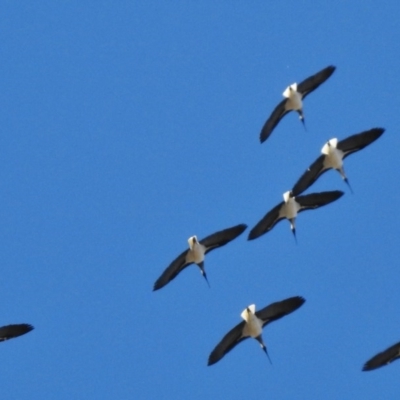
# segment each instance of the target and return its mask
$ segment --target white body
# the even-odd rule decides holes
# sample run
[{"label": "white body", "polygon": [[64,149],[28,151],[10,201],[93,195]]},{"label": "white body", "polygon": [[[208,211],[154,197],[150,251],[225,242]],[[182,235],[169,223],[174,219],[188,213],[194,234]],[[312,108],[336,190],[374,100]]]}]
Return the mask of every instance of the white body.
[{"label": "white body", "polygon": [[300,208],[300,206],[295,200],[295,198],[291,197],[290,196],[290,191],[283,193],[284,202],[285,202],[280,211],[280,215],[285,217],[290,220],[295,218]]},{"label": "white body", "polygon": [[255,314],[255,305],[253,304],[248,307],[241,313],[241,317],[243,318],[246,323],[243,330],[242,336],[246,337],[249,336],[255,338],[260,336],[262,332],[262,322]]},{"label": "white body", "polygon": [[192,262],[198,264],[204,261],[204,259],[206,248],[205,246],[199,243],[196,236],[193,236],[188,239],[189,246],[189,250],[186,257],[186,261],[188,262]]},{"label": "white body", "polygon": [[285,109],[288,110],[301,110],[302,108],[302,97],[301,93],[297,92],[297,83],[294,83],[286,88],[284,92],[283,91],[283,96],[287,98],[288,99],[285,104]]},{"label": "white body", "polygon": [[342,150],[337,149],[338,140],[335,138],[328,141],[322,148],[321,153],[325,155],[324,164],[324,168],[332,168],[338,170],[341,174],[344,178],[343,163],[343,158],[344,154]]}]

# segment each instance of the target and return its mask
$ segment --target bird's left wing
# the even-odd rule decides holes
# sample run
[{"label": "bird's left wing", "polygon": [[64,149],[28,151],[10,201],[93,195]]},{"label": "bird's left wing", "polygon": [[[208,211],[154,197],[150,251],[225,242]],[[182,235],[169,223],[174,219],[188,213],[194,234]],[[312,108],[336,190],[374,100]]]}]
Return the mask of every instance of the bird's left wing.
[{"label": "bird's left wing", "polygon": [[262,143],[267,140],[270,135],[276,126],[279,122],[290,110],[286,110],[285,106],[288,99],[284,99],[277,105],[266,122],[265,123],[261,131],[260,136],[260,142]]},{"label": "bird's left wing", "polygon": [[254,227],[249,233],[248,240],[252,240],[255,239],[271,230],[280,220],[284,219],[284,216],[280,216],[280,210],[284,203],[281,202],[266,214]]},{"label": "bird's left wing", "polygon": [[186,256],[189,250],[186,250],[178,256],[164,271],[154,284],[153,291],[160,289],[172,280],[185,268],[191,264],[186,262]]},{"label": "bird's left wing", "polygon": [[239,343],[248,337],[242,337],[242,334],[245,322],[243,321],[237,325],[227,333],[214,349],[211,353],[208,360],[208,365],[214,364],[222,358]]},{"label": "bird's left wing", "polygon": [[329,169],[324,166],[325,155],[320,155],[316,160],[303,174],[296,183],[292,189],[292,193],[295,197],[299,195],[307,189],[318,179],[320,175],[329,170]]}]

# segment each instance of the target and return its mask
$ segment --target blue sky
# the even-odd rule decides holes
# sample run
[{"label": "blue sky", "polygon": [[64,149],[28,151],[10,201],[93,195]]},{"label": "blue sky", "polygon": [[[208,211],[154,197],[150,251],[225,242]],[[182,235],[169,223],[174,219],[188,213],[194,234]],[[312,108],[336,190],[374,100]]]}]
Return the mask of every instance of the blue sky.
[{"label": "blue sky", "polygon": [[[25,336],[2,344],[2,397],[9,399],[169,399],[173,398],[286,399],[389,399],[398,397],[399,362],[371,373],[360,372],[364,362],[376,353],[400,340],[398,215],[397,204],[400,199],[398,79],[399,61],[398,2],[340,1],[315,7],[314,1],[260,2],[172,2],[24,2],[4,1],[0,7],[0,103],[1,134],[0,139],[0,252],[2,264],[0,325],[23,322],[34,324],[35,330]],[[247,242],[248,230],[233,242],[205,258],[210,290],[196,267],[189,267],[164,289],[152,293],[154,281],[187,244],[188,236],[202,236],[244,222],[252,228],[267,211],[277,204],[332,137],[342,138],[375,127],[387,128],[383,136],[368,148],[346,159],[345,168],[355,194],[351,194],[336,172],[330,170],[308,191],[343,190],[346,195],[333,204],[298,216],[296,245],[285,220],[260,239]],[[206,366],[209,353],[228,330],[240,321],[241,310],[254,302],[258,308],[296,294],[306,297],[306,304],[295,313],[266,327],[263,335],[273,363],[272,367],[254,340],[245,341],[213,367]],[[262,146],[258,139],[260,129],[290,83],[302,80],[330,64],[338,67],[332,77],[305,100],[306,132],[295,114],[288,114]]]}]

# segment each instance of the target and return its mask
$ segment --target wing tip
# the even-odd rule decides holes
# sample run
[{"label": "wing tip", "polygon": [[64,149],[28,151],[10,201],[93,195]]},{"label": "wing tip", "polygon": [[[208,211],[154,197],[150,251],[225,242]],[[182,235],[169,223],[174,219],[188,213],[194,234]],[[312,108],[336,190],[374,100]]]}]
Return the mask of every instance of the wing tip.
[{"label": "wing tip", "polygon": [[290,299],[293,301],[295,301],[294,307],[293,312],[302,306],[303,306],[306,301],[306,299],[302,296],[294,296],[294,297]]},{"label": "wing tip", "polygon": [[344,195],[345,194],[344,191],[338,190],[332,192],[335,193],[337,197],[337,199],[338,199]]},{"label": "wing tip", "polygon": [[253,240],[259,237],[260,236],[262,235],[260,235],[255,233],[254,230],[251,230],[249,233],[247,240],[249,240],[247,241]]},{"label": "wing tip", "polygon": [[265,142],[267,139],[269,135],[269,134],[264,132],[264,128],[260,133],[259,138],[261,144]]},{"label": "wing tip", "polygon": [[214,353],[216,353],[216,349],[214,349],[211,353],[208,359],[207,366],[210,366],[216,364],[219,360],[220,362],[221,358],[225,355],[225,352],[222,356],[220,355]]},{"label": "wing tip", "polygon": [[369,363],[367,363],[365,364],[364,365],[362,369],[362,371],[367,372],[365,371],[370,371],[375,368],[370,368],[372,367],[367,364]]},{"label": "wing tip", "polygon": [[11,324],[0,328],[1,332],[0,340],[1,342],[18,337],[24,335],[28,333],[34,329],[34,326],[30,324],[25,323],[21,323],[19,324]]},{"label": "wing tip", "polygon": [[328,78],[335,72],[335,71],[337,67],[334,65],[330,65],[328,66],[322,70],[325,71],[328,73],[327,79]]},{"label": "wing tip", "polygon": [[387,129],[380,127],[376,127],[374,128],[373,128],[369,131],[372,131],[376,133],[376,138],[375,140],[379,138],[385,131]]},{"label": "wing tip", "polygon": [[165,287],[165,283],[163,283],[158,280],[154,283],[153,288],[152,292],[153,290],[153,292],[158,290],[162,288],[164,285]]},{"label": "wing tip", "polygon": [[307,301],[306,300],[303,296],[295,296],[296,300],[297,298],[301,304],[303,304]]},{"label": "wing tip", "polygon": [[239,234],[239,235],[245,231],[248,227],[248,225],[243,223],[242,224],[238,224],[236,227],[240,233]]}]

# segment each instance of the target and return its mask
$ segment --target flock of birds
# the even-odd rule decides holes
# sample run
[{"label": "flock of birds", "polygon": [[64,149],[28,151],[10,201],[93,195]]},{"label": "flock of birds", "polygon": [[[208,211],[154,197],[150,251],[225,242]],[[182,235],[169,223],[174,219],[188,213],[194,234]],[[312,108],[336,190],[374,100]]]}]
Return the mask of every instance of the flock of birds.
[{"label": "flock of birds", "polygon": [[[349,155],[364,148],[379,138],[385,130],[381,128],[374,128],[351,136],[339,141],[336,137],[330,140],[321,148],[322,155],[317,158],[298,180],[290,191],[284,192],[283,197],[284,201],[274,207],[249,231],[248,240],[253,240],[270,231],[280,220],[287,219],[290,223],[290,227],[296,241],[295,219],[301,211],[318,208],[337,200],[345,193],[341,191],[330,191],[301,195],[305,191],[325,172],[331,169],[337,170],[351,191],[349,181],[344,171],[343,160]],[[257,340],[270,361],[266,346],[262,338],[262,330],[268,324],[295,311],[304,304],[305,299],[299,295],[270,304],[257,312],[254,303],[245,308],[241,314],[243,321],[238,324],[225,335],[210,354],[208,361],[208,366],[214,364],[220,360],[239,343],[246,339],[251,337]],[[188,239],[189,248],[184,251],[168,266],[155,283],[153,290],[159,290],[170,282],[183,270],[191,264],[196,264],[209,286],[204,264],[205,255],[212,250],[223,246],[235,239],[247,229],[247,224],[240,224],[212,234],[199,241],[195,235]],[[329,66],[299,83],[288,86],[283,93],[284,99],[275,108],[261,130],[260,139],[261,143],[267,140],[281,119],[291,111],[296,111],[304,127],[305,123],[303,108],[303,101],[306,96],[313,91],[329,78],[335,70],[335,66]],[[372,370],[387,364],[400,357],[400,342],[369,359],[363,367],[364,371]],[[0,342],[23,335],[34,329],[32,325],[23,323],[0,327]]]},{"label": "flock of birds", "polygon": [[[325,172],[331,169],[336,169],[352,193],[351,187],[343,166],[343,161],[347,156],[364,148],[379,138],[384,132],[384,128],[374,128],[340,140],[336,138],[330,139],[322,148],[320,156],[316,159],[297,181],[291,190],[283,193],[283,201],[274,207],[249,231],[248,240],[253,240],[270,231],[280,220],[287,219],[290,223],[290,227],[296,241],[296,231],[295,222],[298,213],[302,211],[321,207],[339,199],[345,193],[337,190],[301,195]],[[216,346],[209,356],[208,365],[214,364],[219,361],[238,344],[244,340],[251,337],[257,340],[270,361],[266,346],[262,337],[262,330],[267,324],[293,312],[304,304],[305,299],[299,295],[270,304],[257,312],[254,303],[245,308],[241,314],[242,321],[229,331]],[[164,271],[154,284],[153,291],[158,290],[162,288],[175,278],[182,271],[191,264],[196,264],[209,286],[204,264],[205,255],[212,250],[223,246],[235,239],[247,229],[247,224],[240,224],[235,226],[216,232],[200,240],[195,235],[188,239],[189,248],[183,251]],[[296,111],[305,129],[305,120],[303,110],[303,99],[328,79],[337,68],[329,66],[298,84],[294,83],[287,87],[283,93],[284,99],[275,108],[261,130],[260,139],[261,143],[267,140],[282,118],[292,111]],[[364,364],[363,371],[373,370],[387,364],[400,357],[400,342],[373,357]]]}]

